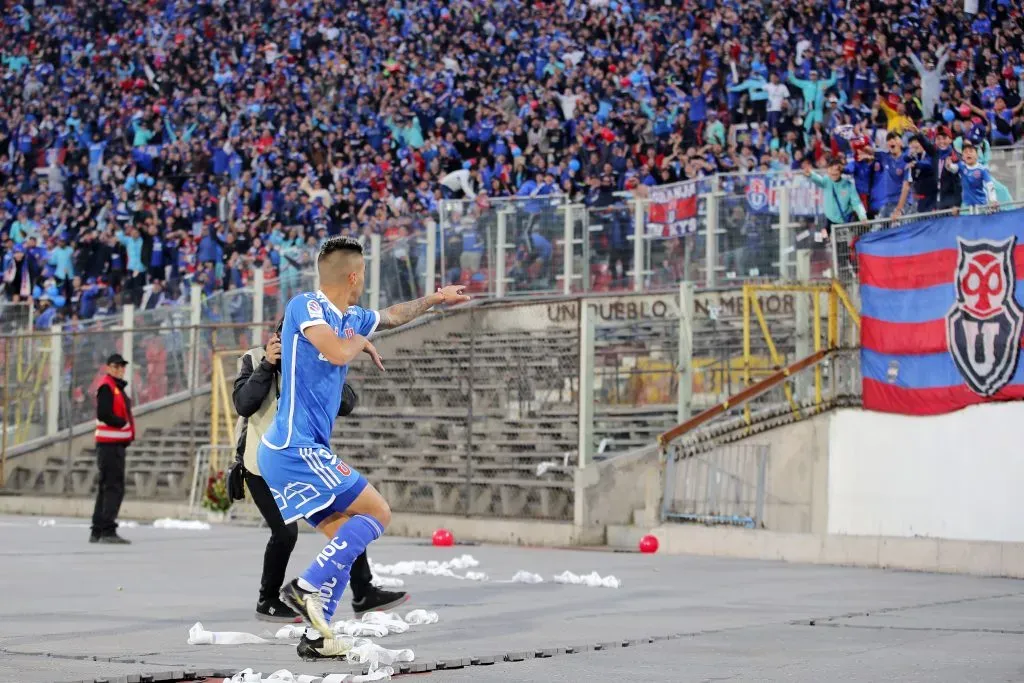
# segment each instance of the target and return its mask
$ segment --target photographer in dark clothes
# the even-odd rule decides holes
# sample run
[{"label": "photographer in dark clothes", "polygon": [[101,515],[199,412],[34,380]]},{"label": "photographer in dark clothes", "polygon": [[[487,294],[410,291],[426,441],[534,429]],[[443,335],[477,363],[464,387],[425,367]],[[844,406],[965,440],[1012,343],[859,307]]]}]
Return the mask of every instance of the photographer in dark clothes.
[{"label": "photographer in dark clothes", "polygon": [[[233,404],[240,417],[236,462],[229,476],[229,490],[233,499],[240,500],[245,497],[242,481],[248,486],[251,497],[271,530],[271,537],[266,548],[256,617],[263,621],[297,622],[301,617],[280,601],[279,595],[285,576],[289,559],[297,539],[297,523],[284,524],[273,493],[259,473],[256,454],[261,437],[272,423],[276,412],[280,389],[280,359],[281,347],[279,326],[265,347],[252,348],[241,357],[239,373],[233,386]],[[386,610],[407,601],[407,593],[382,590],[372,585],[372,575],[365,552],[353,563],[350,580],[353,597],[352,606],[357,616],[369,611]],[[345,385],[339,416],[346,416],[352,412],[358,400],[350,386]]]}]

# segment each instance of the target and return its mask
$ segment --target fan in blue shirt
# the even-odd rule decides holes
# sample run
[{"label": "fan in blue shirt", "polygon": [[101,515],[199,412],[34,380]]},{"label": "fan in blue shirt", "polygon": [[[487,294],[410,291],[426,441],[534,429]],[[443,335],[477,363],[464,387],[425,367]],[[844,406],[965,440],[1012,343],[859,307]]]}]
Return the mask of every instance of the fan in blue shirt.
[{"label": "fan in blue shirt", "polygon": [[961,161],[953,161],[953,157],[947,157],[947,167],[951,172],[960,174],[962,189],[962,206],[974,206],[995,205],[997,201],[994,183],[988,168],[979,164],[977,150],[972,142],[964,141]]}]

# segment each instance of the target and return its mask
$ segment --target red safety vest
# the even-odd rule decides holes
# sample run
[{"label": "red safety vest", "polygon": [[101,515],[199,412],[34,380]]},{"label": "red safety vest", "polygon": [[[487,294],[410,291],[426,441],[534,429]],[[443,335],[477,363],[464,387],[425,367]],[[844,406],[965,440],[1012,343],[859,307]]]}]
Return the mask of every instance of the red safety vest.
[{"label": "red safety vest", "polygon": [[124,393],[118,386],[113,376],[107,374],[100,383],[100,387],[107,386],[113,394],[113,411],[114,415],[126,420],[127,424],[120,428],[113,427],[96,419],[95,439],[96,443],[122,443],[126,444],[131,442],[135,439],[134,422],[128,409]]}]

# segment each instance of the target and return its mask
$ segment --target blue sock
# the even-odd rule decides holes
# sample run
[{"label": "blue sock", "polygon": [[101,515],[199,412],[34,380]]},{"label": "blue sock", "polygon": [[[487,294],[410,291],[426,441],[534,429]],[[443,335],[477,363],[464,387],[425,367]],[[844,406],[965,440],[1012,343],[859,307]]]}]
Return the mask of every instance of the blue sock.
[{"label": "blue sock", "polygon": [[339,529],[338,533],[317,556],[301,577],[309,585],[319,587],[325,603],[324,615],[329,622],[348,583],[353,562],[364,552],[368,544],[380,537],[384,530],[380,522],[368,515],[354,515]]}]

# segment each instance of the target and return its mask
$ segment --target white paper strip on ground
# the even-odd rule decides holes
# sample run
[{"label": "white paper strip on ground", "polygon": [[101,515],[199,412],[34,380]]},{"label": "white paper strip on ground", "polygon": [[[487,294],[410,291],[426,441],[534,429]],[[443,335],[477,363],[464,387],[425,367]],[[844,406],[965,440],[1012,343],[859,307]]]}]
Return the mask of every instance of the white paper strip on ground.
[{"label": "white paper strip on ground", "polygon": [[202,531],[211,529],[211,524],[195,520],[183,520],[168,518],[162,518],[155,520],[152,527],[163,529],[189,530]]},{"label": "white paper strip on ground", "polygon": [[553,577],[554,582],[563,584],[578,585],[583,585],[591,587],[596,587],[619,588],[622,584],[615,576],[611,575],[602,578],[596,571],[586,575],[577,575],[568,570]]}]

